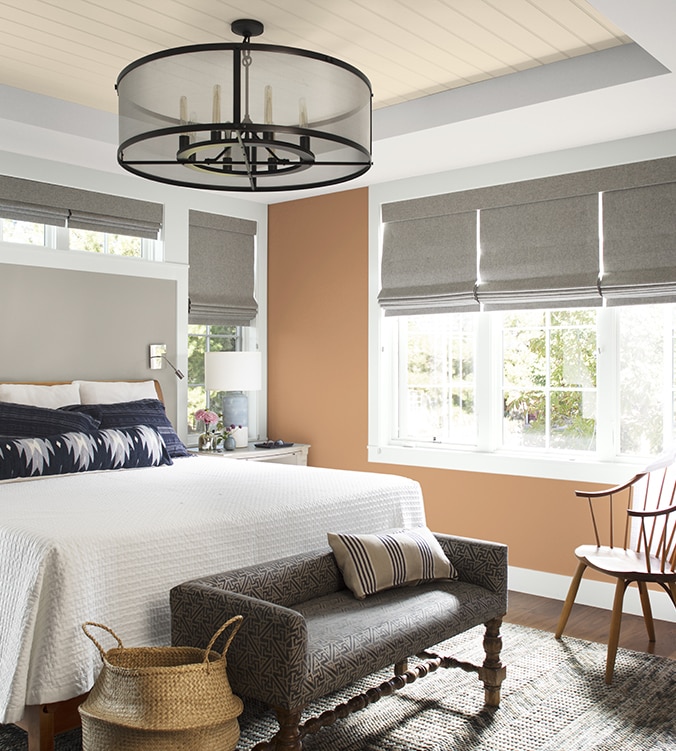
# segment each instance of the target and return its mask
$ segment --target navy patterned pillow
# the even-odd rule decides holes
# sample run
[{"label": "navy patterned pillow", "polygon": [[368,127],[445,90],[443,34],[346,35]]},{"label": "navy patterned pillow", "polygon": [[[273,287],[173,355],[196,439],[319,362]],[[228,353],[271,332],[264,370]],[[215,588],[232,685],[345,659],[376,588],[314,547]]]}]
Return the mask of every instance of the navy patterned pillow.
[{"label": "navy patterned pillow", "polygon": [[0,402],[0,435],[4,436],[27,437],[46,437],[61,433],[74,431],[81,432],[88,432],[98,429],[101,421],[93,415],[79,412],[72,412],[61,408],[54,409],[8,402]]},{"label": "navy patterned pillow", "polygon": [[72,405],[64,409],[73,410],[90,415],[99,420],[101,429],[132,426],[137,425],[147,425],[156,429],[164,440],[170,456],[175,457],[190,456],[189,452],[175,431],[166,414],[165,407],[159,399],[143,399],[135,401],[105,404]]},{"label": "navy patterned pillow", "polygon": [[87,433],[72,432],[41,438],[0,438],[0,480],[84,472],[88,471],[156,466],[173,463],[159,432],[148,426],[140,425],[134,427],[101,430]]}]

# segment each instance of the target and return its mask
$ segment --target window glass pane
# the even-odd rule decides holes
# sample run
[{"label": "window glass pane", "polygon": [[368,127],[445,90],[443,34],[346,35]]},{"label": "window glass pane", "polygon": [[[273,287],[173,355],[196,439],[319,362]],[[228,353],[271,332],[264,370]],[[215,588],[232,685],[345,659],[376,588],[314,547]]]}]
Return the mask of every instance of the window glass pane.
[{"label": "window glass pane", "polygon": [[195,420],[194,416],[196,411],[200,409],[204,409],[205,401],[205,391],[203,386],[194,386],[188,385],[188,433],[197,433],[202,432],[203,428],[200,422]]},{"label": "window glass pane", "polygon": [[105,238],[104,233],[78,229],[69,229],[69,247],[72,249],[100,253],[104,253],[104,248]]},{"label": "window glass pane", "polygon": [[202,433],[203,427],[200,421],[195,421],[194,416],[195,411],[201,409],[210,409],[218,413],[222,413],[222,406],[223,392],[206,392],[205,385],[205,373],[204,360],[205,352],[212,351],[237,351],[241,336],[241,328],[234,326],[211,326],[190,324],[188,330],[188,435]]},{"label": "window glass pane", "polygon": [[129,257],[142,257],[142,241],[140,237],[134,237],[126,235],[115,235],[109,234],[107,237],[107,249],[110,254],[119,255]]},{"label": "window glass pane", "polygon": [[573,311],[532,311],[504,314],[503,319],[503,446],[510,448],[533,448],[593,451],[596,447],[596,310]]},{"label": "window glass pane", "polygon": [[504,402],[503,447],[512,449],[521,447],[534,448],[547,448],[547,400],[544,392],[533,389],[521,391],[505,391]]},{"label": "window glass pane", "polygon": [[39,245],[45,245],[45,228],[43,224],[9,219],[2,219],[2,240],[6,242],[21,243]]},{"label": "window glass pane", "polygon": [[475,355],[475,316],[471,314],[446,314],[403,317],[400,322],[402,338],[401,351],[405,359],[405,367],[400,368],[400,394],[406,398],[400,400],[399,437],[424,441],[443,442],[466,445],[475,445],[477,431],[474,405],[475,399],[474,369]]},{"label": "window glass pane", "polygon": [[[664,423],[665,395],[673,392],[674,382],[673,337],[673,305],[629,306],[618,308],[619,349],[618,356],[620,420],[620,450],[622,454],[645,456],[658,454],[664,449]],[[669,376],[665,379],[665,346],[669,346]],[[668,422],[673,424],[673,414]],[[673,400],[667,398],[667,405]]]},{"label": "window glass pane", "polygon": [[592,391],[568,390],[566,391],[553,391],[551,395],[551,448],[575,451],[594,451],[596,447],[596,393]]}]

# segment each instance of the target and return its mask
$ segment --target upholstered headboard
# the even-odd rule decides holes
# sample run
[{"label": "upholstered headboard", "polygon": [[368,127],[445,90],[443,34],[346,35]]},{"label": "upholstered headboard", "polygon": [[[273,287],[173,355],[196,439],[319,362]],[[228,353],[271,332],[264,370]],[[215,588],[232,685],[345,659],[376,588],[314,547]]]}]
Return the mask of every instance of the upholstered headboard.
[{"label": "upholstered headboard", "polygon": [[[79,381],[45,381],[37,382],[27,381],[5,382],[0,382],[0,391],[4,385],[11,386],[19,385],[32,386],[52,386],[67,385],[75,383],[94,384],[100,384],[105,387],[106,384],[110,385],[119,384],[122,389],[124,384],[150,384],[150,381],[146,381],[138,379],[133,379],[128,381],[88,381],[83,380]],[[164,403],[164,399],[162,389],[160,383],[156,379],[152,381],[157,398]]]}]

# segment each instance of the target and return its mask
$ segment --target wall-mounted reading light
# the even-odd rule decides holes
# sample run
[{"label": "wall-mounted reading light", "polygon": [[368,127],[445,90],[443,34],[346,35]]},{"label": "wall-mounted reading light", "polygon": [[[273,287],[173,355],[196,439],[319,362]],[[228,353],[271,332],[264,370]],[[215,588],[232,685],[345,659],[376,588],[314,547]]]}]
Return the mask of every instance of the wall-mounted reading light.
[{"label": "wall-mounted reading light", "polygon": [[174,372],[179,379],[182,379],[186,376],[171,363],[166,356],[166,344],[151,344],[149,347],[149,369],[162,369],[165,361]]}]

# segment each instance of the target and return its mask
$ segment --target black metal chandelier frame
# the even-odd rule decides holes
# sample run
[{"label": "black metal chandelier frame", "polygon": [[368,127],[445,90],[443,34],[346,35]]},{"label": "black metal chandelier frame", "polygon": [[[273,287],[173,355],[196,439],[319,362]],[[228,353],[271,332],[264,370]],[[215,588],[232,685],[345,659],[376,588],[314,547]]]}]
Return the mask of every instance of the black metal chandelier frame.
[{"label": "black metal chandelier frame", "polygon": [[[351,180],[367,172],[371,166],[371,109],[369,100],[368,115],[368,146],[325,128],[354,115],[356,110],[296,126],[253,121],[249,113],[249,68],[252,63],[252,52],[280,53],[319,61],[342,68],[363,81],[371,98],[371,86],[368,78],[356,68],[345,62],[320,53],[295,48],[251,43],[250,37],[262,33],[263,27],[258,21],[243,20],[232,23],[232,31],[245,37],[242,42],[193,45],[164,50],[134,61],[123,69],[117,78],[116,91],[127,75],[145,65],[161,59],[204,52],[230,52],[232,56],[232,121],[204,123],[188,122],[136,106],[140,114],[168,124],[129,137],[120,143],[117,154],[118,163],[128,171],[142,177],[180,186],[243,192],[297,190],[331,185]],[[127,158],[124,153],[136,144],[168,137],[176,136],[176,151],[170,158]],[[204,183],[189,178],[160,176],[147,168],[159,165],[178,165],[216,177],[223,176],[231,180],[228,184]],[[314,166],[349,168],[337,177],[313,179],[288,185],[283,182],[285,176],[311,170]],[[346,147],[360,157],[346,160],[323,159],[316,153],[319,143],[335,154],[335,147]],[[274,182],[260,184],[261,178],[275,178]]]}]

